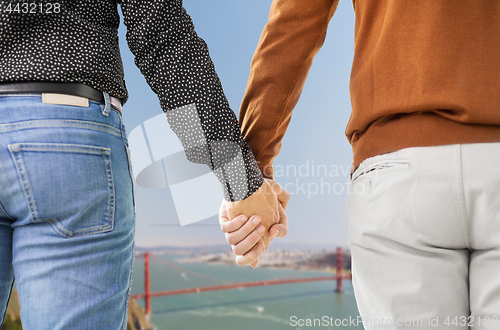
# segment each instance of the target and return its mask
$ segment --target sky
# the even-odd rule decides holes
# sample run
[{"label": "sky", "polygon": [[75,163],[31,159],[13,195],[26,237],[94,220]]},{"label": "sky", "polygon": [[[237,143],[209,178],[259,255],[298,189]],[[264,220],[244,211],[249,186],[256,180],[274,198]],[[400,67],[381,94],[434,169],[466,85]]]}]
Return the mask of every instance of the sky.
[{"label": "sky", "polygon": [[[281,154],[274,160],[275,180],[290,191],[291,198],[287,213],[289,220],[289,233],[287,237],[275,240],[273,245],[294,244],[328,247],[347,246],[348,223],[345,205],[349,183],[349,176],[352,159],[352,150],[344,133],[351,111],[349,91],[349,82],[354,46],[354,12],[351,1],[342,0],[329,26],[325,43],[315,59],[299,102],[294,110],[288,130],[283,140]],[[206,41],[229,104],[237,116],[249,74],[251,60],[262,31],[268,19],[271,0],[238,1],[232,0],[184,0],[184,6],[193,20],[198,35]],[[138,246],[195,246],[227,244],[215,217],[186,226],[180,226],[169,189],[150,189],[136,185],[136,209],[137,213],[136,242]],[[125,37],[126,29],[122,20],[119,32],[121,54],[124,65],[126,85],[130,96],[123,110],[124,124],[129,132],[149,119],[162,113],[157,96],[152,91],[135,65],[133,55],[128,48]],[[191,204],[196,208],[196,199]]]}]

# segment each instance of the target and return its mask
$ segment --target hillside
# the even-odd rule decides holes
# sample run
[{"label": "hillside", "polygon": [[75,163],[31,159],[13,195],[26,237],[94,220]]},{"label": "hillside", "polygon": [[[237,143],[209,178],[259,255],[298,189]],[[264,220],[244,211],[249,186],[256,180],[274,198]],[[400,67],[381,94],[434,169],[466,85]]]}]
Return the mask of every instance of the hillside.
[{"label": "hillside", "polygon": [[[4,322],[0,330],[22,330],[22,327],[20,317],[20,309],[17,291],[16,289],[13,289],[6,313]],[[128,318],[127,330],[153,330],[154,328],[147,320],[145,315],[142,309],[135,299],[130,299],[129,303]]]}]

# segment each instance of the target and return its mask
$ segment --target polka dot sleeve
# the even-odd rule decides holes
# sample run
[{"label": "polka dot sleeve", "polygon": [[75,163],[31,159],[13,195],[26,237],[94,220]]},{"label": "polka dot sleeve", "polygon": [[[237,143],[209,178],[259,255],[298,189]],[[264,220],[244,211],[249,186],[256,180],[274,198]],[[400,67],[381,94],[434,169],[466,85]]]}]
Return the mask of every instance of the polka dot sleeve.
[{"label": "polka dot sleeve", "polygon": [[263,178],[252,153],[242,137],[236,116],[230,108],[210,57],[207,45],[195,32],[193,22],[183,7],[181,0],[119,0],[127,30],[126,38],[130,49],[135,56],[135,63],[145,77],[148,84],[157,95],[171,127],[181,140],[188,159],[193,162],[208,165],[220,181],[226,200],[235,201],[244,199],[256,191],[263,184]]}]

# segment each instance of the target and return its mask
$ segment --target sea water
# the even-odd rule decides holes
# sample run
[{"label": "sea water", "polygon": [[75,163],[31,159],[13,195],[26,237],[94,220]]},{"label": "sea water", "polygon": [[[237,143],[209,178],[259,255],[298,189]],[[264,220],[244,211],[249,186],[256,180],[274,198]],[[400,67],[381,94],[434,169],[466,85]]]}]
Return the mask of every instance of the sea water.
[{"label": "sea water", "polygon": [[[362,329],[350,279],[343,281],[343,293],[335,293],[336,281],[330,281],[285,284],[224,290],[151,298],[151,321],[158,330],[252,330],[307,329]],[[152,292],[228,284],[236,282],[249,282],[266,280],[332,276],[332,273],[316,271],[299,271],[291,269],[254,268],[223,264],[181,263],[174,261],[185,256],[163,254],[158,257],[174,265],[170,266],[154,258],[150,258],[150,283]],[[133,275],[132,294],[144,293],[144,263],[142,258],[137,258]],[[140,299],[139,303],[144,307],[144,302]]]}]

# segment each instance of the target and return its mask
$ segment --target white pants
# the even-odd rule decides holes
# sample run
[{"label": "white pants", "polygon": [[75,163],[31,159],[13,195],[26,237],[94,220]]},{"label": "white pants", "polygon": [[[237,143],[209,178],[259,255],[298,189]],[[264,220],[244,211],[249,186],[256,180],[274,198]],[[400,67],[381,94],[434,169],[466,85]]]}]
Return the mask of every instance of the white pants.
[{"label": "white pants", "polygon": [[500,142],[408,148],[369,158],[362,162],[353,175],[347,203],[350,247],[352,255],[352,280],[359,311],[366,329],[500,329],[500,246]]}]

